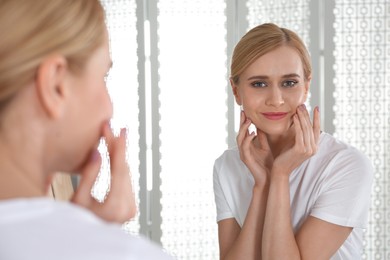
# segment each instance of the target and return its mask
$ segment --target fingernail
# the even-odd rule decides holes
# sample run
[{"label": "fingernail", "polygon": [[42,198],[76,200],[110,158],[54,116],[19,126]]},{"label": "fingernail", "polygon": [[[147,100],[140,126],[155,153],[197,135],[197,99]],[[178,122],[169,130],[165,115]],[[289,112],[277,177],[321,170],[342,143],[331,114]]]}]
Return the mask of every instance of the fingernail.
[{"label": "fingernail", "polygon": [[317,112],[319,112],[319,107],[317,105],[316,108]]},{"label": "fingernail", "polygon": [[100,155],[99,151],[95,149],[91,154],[91,161],[95,161],[98,160],[98,159]]},{"label": "fingernail", "polygon": [[303,112],[306,108],[305,104],[302,104],[300,107],[300,108]]},{"label": "fingernail", "polygon": [[127,128],[122,128],[120,132],[120,135],[123,136],[127,136]]}]

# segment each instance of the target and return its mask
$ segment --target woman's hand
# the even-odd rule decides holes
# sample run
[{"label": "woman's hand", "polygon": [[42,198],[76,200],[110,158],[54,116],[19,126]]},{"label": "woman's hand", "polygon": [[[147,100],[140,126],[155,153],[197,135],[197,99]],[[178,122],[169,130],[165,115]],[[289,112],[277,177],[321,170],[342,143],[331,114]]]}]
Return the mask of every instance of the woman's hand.
[{"label": "woman's hand", "polygon": [[246,165],[253,175],[255,180],[255,184],[265,184],[268,180],[268,175],[272,167],[273,162],[273,158],[267,139],[266,135],[258,129],[257,131],[257,135],[253,132],[248,134],[248,130],[251,123],[250,119],[246,117],[244,111],[241,111],[240,120],[240,128],[236,139],[240,154],[240,158]]},{"label": "woman's hand", "polygon": [[282,153],[276,158],[274,162],[273,167],[278,169],[277,172],[281,172],[290,174],[292,171],[307,159],[314,155],[317,151],[318,147],[318,143],[320,135],[320,119],[318,107],[315,108],[313,114],[313,124],[311,123],[310,116],[304,104],[297,107],[297,113],[293,116],[293,121],[295,132],[295,138],[294,145],[289,149]]},{"label": "woman's hand", "polygon": [[72,202],[88,209],[104,220],[112,222],[123,223],[134,217],[136,213],[136,206],[131,179],[131,174],[126,159],[126,134],[125,129],[121,130],[119,137],[114,136],[108,124],[105,124],[103,128],[103,136],[107,144],[110,159],[111,181],[111,186],[104,202],[101,203],[91,196],[91,190],[94,184],[100,169],[101,163],[101,158],[97,150],[92,153],[90,160],[82,170],[80,183],[71,200]]}]

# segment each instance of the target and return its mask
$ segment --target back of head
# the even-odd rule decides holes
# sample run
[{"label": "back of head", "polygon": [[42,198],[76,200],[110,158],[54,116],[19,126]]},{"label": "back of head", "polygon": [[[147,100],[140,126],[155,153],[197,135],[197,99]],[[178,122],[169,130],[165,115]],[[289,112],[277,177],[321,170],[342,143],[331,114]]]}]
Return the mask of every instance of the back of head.
[{"label": "back of head", "polygon": [[236,85],[239,81],[239,77],[242,72],[257,59],[263,55],[282,46],[289,46],[296,50],[302,59],[303,68],[305,79],[308,79],[311,75],[311,66],[310,57],[305,45],[298,35],[292,31],[285,28],[283,28],[271,23],[266,23],[261,25],[254,27],[243,36],[236,46],[233,53],[231,65],[231,78]]},{"label": "back of head", "polygon": [[69,68],[72,72],[80,72],[88,58],[96,48],[103,43],[105,26],[104,25],[104,14],[101,3],[97,0],[0,0],[0,33],[1,37],[0,46],[0,112],[9,100],[23,87],[32,81],[41,62],[44,58],[52,54],[61,54],[67,59]]}]

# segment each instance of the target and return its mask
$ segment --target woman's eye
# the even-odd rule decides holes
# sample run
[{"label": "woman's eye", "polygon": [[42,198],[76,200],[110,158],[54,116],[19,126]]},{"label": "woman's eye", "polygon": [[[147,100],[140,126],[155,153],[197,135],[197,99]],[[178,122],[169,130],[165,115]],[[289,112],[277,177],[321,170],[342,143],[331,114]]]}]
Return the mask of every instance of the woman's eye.
[{"label": "woman's eye", "polygon": [[283,83],[283,87],[284,87],[288,88],[293,87],[298,83],[297,81],[289,80],[284,82]]},{"label": "woman's eye", "polygon": [[253,81],[252,86],[258,88],[262,88],[267,86],[266,83],[262,82],[254,82]]}]

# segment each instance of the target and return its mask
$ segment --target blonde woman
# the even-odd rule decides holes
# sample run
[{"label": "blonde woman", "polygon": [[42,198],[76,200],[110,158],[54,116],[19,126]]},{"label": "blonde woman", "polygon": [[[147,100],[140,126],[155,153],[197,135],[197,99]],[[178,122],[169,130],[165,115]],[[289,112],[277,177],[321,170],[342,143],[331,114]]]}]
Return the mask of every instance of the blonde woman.
[{"label": "blonde woman", "polygon": [[[319,108],[314,109],[312,122],[304,104],[308,95],[312,74],[309,54],[300,38],[293,32],[273,24],[261,24],[245,34],[235,48],[232,59],[230,80],[236,103],[242,107],[240,127],[237,137],[237,147],[227,150],[214,162],[214,187],[219,235],[220,259],[261,259],[265,260],[298,259],[360,259],[362,251],[362,233],[367,221],[373,172],[370,161],[358,150],[320,130]],[[249,132],[251,123],[255,125],[257,131]]]},{"label": "blonde woman", "polygon": [[[129,170],[125,158],[126,134],[123,129],[118,137],[114,136],[108,123],[112,115],[112,105],[106,87],[104,79],[111,66],[109,51],[108,35],[104,19],[104,12],[98,0],[0,0],[0,7],[0,207],[0,259],[147,259],[170,259],[172,258],[146,239],[125,234],[117,222],[133,217],[136,211]],[[90,195],[90,189],[99,170],[101,161],[97,147],[102,136],[106,140],[110,156],[112,180],[111,190],[104,204],[97,203]],[[55,201],[46,196],[50,180],[56,172],[74,173],[81,176],[80,188],[73,197],[73,203]]]}]

